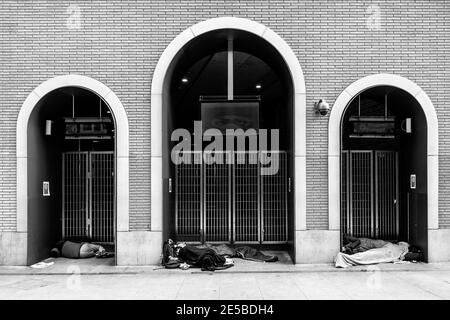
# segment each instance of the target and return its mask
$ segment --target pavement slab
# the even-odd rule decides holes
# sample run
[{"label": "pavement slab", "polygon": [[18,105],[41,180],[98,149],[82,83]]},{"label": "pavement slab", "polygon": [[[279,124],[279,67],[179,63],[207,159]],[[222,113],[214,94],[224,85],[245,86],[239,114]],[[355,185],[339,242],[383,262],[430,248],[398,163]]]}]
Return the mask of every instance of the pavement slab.
[{"label": "pavement slab", "polygon": [[117,267],[109,261],[97,261],[91,266],[87,260],[66,260],[56,260],[54,265],[44,269],[35,269],[28,267],[0,267],[0,299],[106,299],[197,300],[315,300],[406,299],[410,300],[423,299],[450,299],[450,263],[432,264],[386,264],[344,269],[337,269],[330,265],[297,265],[278,263],[272,264],[238,260],[233,268],[212,272],[203,272],[199,269],[177,270],[163,269],[157,266]]}]

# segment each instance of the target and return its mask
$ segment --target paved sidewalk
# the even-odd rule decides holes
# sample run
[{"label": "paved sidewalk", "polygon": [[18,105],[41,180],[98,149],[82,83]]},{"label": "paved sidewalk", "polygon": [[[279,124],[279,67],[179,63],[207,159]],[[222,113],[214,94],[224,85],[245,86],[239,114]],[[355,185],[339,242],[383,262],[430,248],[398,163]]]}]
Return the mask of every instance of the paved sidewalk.
[{"label": "paved sidewalk", "polygon": [[103,261],[94,266],[81,259],[75,263],[71,260],[60,260],[54,265],[45,269],[33,269],[29,267],[0,267],[0,299],[233,299],[241,300],[250,299],[450,299],[450,264],[387,264],[347,269],[336,269],[331,265],[312,265],[268,264],[238,260],[235,267],[226,270],[213,272],[202,272],[198,269],[182,270],[165,270],[153,266],[143,267],[113,267],[110,261]]}]

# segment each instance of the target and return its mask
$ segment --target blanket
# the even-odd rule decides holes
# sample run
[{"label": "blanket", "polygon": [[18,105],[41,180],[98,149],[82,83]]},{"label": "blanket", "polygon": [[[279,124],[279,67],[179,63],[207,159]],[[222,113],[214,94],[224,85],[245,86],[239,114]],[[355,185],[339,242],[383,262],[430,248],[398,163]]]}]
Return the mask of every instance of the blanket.
[{"label": "blanket", "polygon": [[262,262],[273,262],[278,261],[278,257],[274,255],[269,255],[265,254],[257,249],[247,246],[239,246],[234,248],[226,244],[213,245],[209,244],[206,244],[201,246],[197,246],[197,248],[209,248],[215,251],[218,255],[222,256],[235,257],[241,258],[247,260]]},{"label": "blanket", "polygon": [[195,246],[198,248],[206,248],[214,250],[218,255],[222,256],[235,257],[236,255],[236,253],[234,249],[230,246],[226,244],[222,244],[214,245],[207,243],[205,244]]},{"label": "blanket", "polygon": [[212,271],[226,268],[232,265],[225,265],[226,259],[222,256],[218,255],[215,251],[209,248],[200,248],[192,246],[186,246],[181,248],[178,254],[180,260],[187,263],[192,266],[199,267],[204,271]]},{"label": "blanket", "polygon": [[359,265],[366,265],[382,263],[390,263],[399,261],[403,260],[408,250],[409,245],[404,242],[399,242],[398,244],[388,243],[382,247],[368,250],[364,252],[361,252],[351,255],[345,253],[339,252],[335,259],[335,266],[343,268]]},{"label": "blanket", "polygon": [[274,262],[278,261],[278,257],[277,256],[267,255],[256,249],[251,247],[246,246],[243,246],[235,248],[236,256],[241,257],[242,259],[255,261],[266,262]]}]

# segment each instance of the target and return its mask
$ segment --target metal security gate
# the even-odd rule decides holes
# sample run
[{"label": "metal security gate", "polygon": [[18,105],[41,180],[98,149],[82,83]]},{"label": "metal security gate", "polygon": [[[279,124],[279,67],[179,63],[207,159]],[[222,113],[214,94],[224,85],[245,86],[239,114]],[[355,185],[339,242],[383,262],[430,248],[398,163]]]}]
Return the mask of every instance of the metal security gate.
[{"label": "metal security gate", "polygon": [[258,243],[261,240],[260,235],[260,170],[257,152],[235,152],[234,177],[233,175],[234,189],[234,242]]},{"label": "metal security gate", "polygon": [[175,172],[175,224],[178,240],[190,242],[200,242],[202,236],[201,231],[203,212],[203,207],[202,202],[203,196],[201,191],[202,189],[203,171],[201,162],[203,154],[194,152],[184,154],[185,157],[189,157],[191,163],[183,163],[176,165]]},{"label": "metal security gate", "polygon": [[398,153],[390,151],[375,151],[375,191],[375,231],[376,237],[386,239],[397,239],[399,234],[399,208],[398,201],[399,197],[398,174]]},{"label": "metal security gate", "polygon": [[246,243],[285,243],[288,239],[288,175],[287,152],[279,151],[279,170],[275,175],[260,175],[259,152],[224,152],[224,159],[234,158],[234,162],[224,160],[224,164],[210,163],[211,154],[190,152],[184,155],[192,160],[190,164],[184,163],[175,166],[175,228],[177,240],[191,242],[223,242]]},{"label": "metal security gate", "polygon": [[87,174],[89,162],[87,152],[71,152],[69,153],[63,153],[63,179],[62,183],[63,189],[62,195],[63,199],[62,210],[63,208],[62,219],[62,231],[63,239],[67,239],[82,240],[86,238],[90,218],[89,214],[88,178]]},{"label": "metal security gate", "polygon": [[[204,217],[203,232],[204,240],[208,242],[227,242],[231,241],[231,182],[231,176],[232,172],[230,166],[225,163],[219,164],[205,164],[211,163],[212,153],[204,153],[205,163],[203,166],[203,189],[204,187],[203,197]],[[223,157],[230,157],[231,153],[223,153]]]},{"label": "metal security gate", "polygon": [[92,223],[91,233],[91,237],[94,241],[105,242],[114,242],[114,208],[115,204],[114,199],[114,163],[113,152],[90,152],[90,167],[91,171],[90,188],[91,219]]},{"label": "metal security gate", "polygon": [[[278,154],[279,168],[277,173],[272,175],[265,175],[261,176],[261,192],[262,228],[261,232],[262,236],[262,241],[265,243],[273,243],[286,242],[288,239],[287,233],[288,225],[288,194],[290,191],[290,180],[288,174],[288,164],[286,152],[279,152]],[[271,156],[274,152],[266,153]]]},{"label": "metal security gate", "polygon": [[63,153],[63,177],[62,186],[63,190],[62,209],[62,233],[64,239],[83,240],[87,239],[97,242],[114,242],[114,211],[115,202],[114,192],[114,157],[113,152],[106,151],[102,152],[69,152]]},{"label": "metal security gate", "polygon": [[341,229],[343,234],[359,237],[365,237],[389,239],[398,239],[399,231],[398,181],[398,153],[394,151],[350,150],[342,151],[341,164]]}]

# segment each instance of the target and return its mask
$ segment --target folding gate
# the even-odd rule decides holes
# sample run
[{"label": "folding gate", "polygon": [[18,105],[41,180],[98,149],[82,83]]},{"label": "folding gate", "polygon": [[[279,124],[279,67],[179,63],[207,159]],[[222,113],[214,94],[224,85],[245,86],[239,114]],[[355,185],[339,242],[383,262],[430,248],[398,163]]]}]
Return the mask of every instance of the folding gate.
[{"label": "folding gate", "polygon": [[233,216],[234,230],[233,238],[234,242],[257,243],[261,241],[261,221],[260,198],[260,169],[257,152],[235,152],[235,159],[233,180],[234,186],[234,212]]},{"label": "folding gate", "polygon": [[273,175],[260,175],[259,152],[224,152],[224,159],[234,158],[233,164],[225,160],[223,164],[213,163],[209,161],[211,154],[191,152],[187,154],[191,160],[191,164],[182,163],[175,166],[175,227],[177,240],[192,242],[278,243],[283,243],[287,241],[288,216],[288,190],[287,153],[282,151],[279,154],[279,171]]},{"label": "folding gate", "polygon": [[63,179],[62,184],[63,188],[62,221],[62,233],[64,239],[83,240],[87,239],[97,242],[114,242],[114,205],[114,159],[113,152],[106,151],[104,152],[69,152],[63,153]]},{"label": "folding gate", "polygon": [[342,151],[341,164],[341,229],[343,233],[357,237],[365,237],[389,239],[397,239],[399,234],[398,176],[398,153],[394,151],[350,150]]},{"label": "folding gate", "polygon": [[[221,164],[217,164],[203,165],[202,179],[203,195],[203,223],[201,226],[204,241],[211,242],[227,242],[231,241],[231,233],[232,229],[231,222],[231,178],[232,172],[230,166],[225,163]],[[208,160],[214,155],[210,153],[204,153],[204,157]],[[230,153],[223,153],[223,157],[230,157]],[[211,161],[207,161],[209,164]]]}]

